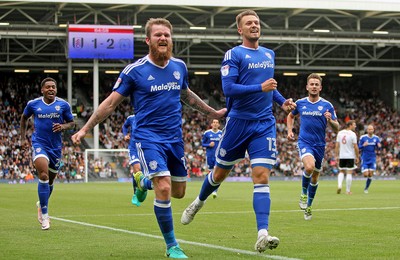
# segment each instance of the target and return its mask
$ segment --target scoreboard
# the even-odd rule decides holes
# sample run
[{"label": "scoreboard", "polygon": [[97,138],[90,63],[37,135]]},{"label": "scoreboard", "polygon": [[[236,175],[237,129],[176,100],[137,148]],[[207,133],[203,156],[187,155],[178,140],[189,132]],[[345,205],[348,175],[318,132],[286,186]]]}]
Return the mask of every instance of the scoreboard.
[{"label": "scoreboard", "polygon": [[133,59],[134,55],[134,31],[132,26],[97,25],[82,25],[73,24],[68,26],[68,58],[73,59]]}]

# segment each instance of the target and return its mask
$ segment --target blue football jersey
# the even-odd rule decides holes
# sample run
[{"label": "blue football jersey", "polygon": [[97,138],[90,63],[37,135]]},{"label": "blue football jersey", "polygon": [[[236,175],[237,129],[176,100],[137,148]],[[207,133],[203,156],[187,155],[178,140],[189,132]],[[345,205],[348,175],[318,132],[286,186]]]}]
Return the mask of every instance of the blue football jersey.
[{"label": "blue football jersey", "polygon": [[136,122],[135,115],[132,115],[128,116],[124,123],[122,127],[122,131],[124,136],[128,134],[128,131],[130,131],[131,141],[133,138],[133,137],[135,130],[136,126]]},{"label": "blue football jersey", "polygon": [[[212,129],[208,129],[210,130],[205,131],[203,135],[202,142],[202,146],[205,147],[206,147],[206,156],[209,157],[215,157],[215,153],[216,149],[217,148],[220,141],[222,134],[222,132],[223,131],[219,130],[216,132],[215,133]],[[212,142],[216,143],[215,144],[212,148],[208,145]]]},{"label": "blue football jersey", "polygon": [[28,102],[24,110],[23,114],[28,118],[33,115],[34,123],[34,131],[32,137],[32,143],[39,143],[45,147],[54,148],[62,148],[62,132],[52,132],[52,124],[57,123],[64,124],[65,122],[69,122],[73,121],[73,117],[69,103],[63,99],[56,97],[54,101],[50,104],[46,104],[43,99],[43,97],[39,97]]},{"label": "blue football jersey", "polygon": [[153,63],[147,55],[137,61],[125,67],[113,88],[113,90],[126,97],[130,96],[132,105],[134,109],[136,117],[136,129],[134,133],[134,138],[137,142],[144,141],[162,143],[171,143],[180,141],[182,138],[182,121],[180,95],[180,90],[188,88],[188,73],[186,65],[181,59],[171,58],[165,67],[161,67]]},{"label": "blue football jersey", "polygon": [[300,120],[299,143],[301,141],[313,146],[325,146],[326,142],[325,138],[326,134],[327,120],[324,115],[325,112],[328,111],[332,114],[332,121],[337,119],[335,111],[333,105],[328,101],[322,98],[315,102],[309,101],[308,97],[305,97],[296,101],[297,108],[291,112],[294,116],[295,115],[299,114]]},{"label": "blue football jersey", "polygon": [[256,49],[248,48],[241,45],[233,48],[227,51],[223,60],[221,70],[222,87],[225,95],[228,112],[228,116],[234,118],[250,120],[264,120],[273,117],[272,104],[274,95],[274,91],[266,92],[261,92],[261,83],[270,78],[274,78],[275,57],[275,53],[271,50],[261,46]]},{"label": "blue football jersey", "polygon": [[123,125],[122,128],[123,135],[125,136],[129,133],[127,132],[130,131],[130,141],[129,146],[134,146],[135,144],[134,134],[136,127],[136,120],[135,115],[131,115],[129,116],[128,116]]},{"label": "blue football jersey", "polygon": [[[372,162],[370,163],[376,162],[376,152],[375,152],[377,147],[380,142],[380,138],[378,136],[374,135],[371,137],[368,136],[368,134],[365,134],[360,137],[359,144],[359,148],[361,152],[361,158],[363,162]],[[367,142],[368,146],[363,146],[363,145],[366,141]]]}]

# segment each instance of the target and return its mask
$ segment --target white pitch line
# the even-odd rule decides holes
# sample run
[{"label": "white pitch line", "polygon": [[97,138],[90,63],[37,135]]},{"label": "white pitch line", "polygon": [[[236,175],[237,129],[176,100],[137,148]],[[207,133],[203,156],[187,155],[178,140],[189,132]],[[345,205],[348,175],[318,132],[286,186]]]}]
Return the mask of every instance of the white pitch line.
[{"label": "white pitch line", "polygon": [[[192,245],[209,248],[217,249],[231,252],[236,253],[257,256],[271,259],[282,260],[300,260],[300,259],[281,256],[262,254],[256,252],[238,249],[220,246],[209,244],[177,239],[178,242],[182,244],[187,244]],[[80,225],[97,228],[125,233],[146,237],[158,239],[163,240],[163,237],[149,234],[140,232],[132,231],[116,228],[88,223],[51,216],[51,219],[53,219],[61,221]]]},{"label": "white pitch line", "polygon": [[[320,209],[313,209],[313,212],[317,211],[321,212],[326,211],[351,211],[374,210],[396,210],[400,209],[400,207],[376,207],[374,208],[342,208]],[[137,214],[134,213],[130,214],[116,214],[108,215],[104,214],[100,215],[96,214],[97,215],[63,215],[62,217],[66,218],[69,217],[101,217],[112,216],[116,217],[135,216],[152,216],[155,214],[153,213],[141,213]],[[253,211],[230,211],[226,212],[206,211],[202,211],[197,214],[202,215],[202,214],[207,215],[230,214],[250,214],[255,212]],[[299,209],[295,209],[291,210],[271,210],[271,213],[277,213],[298,212],[303,212],[303,210]],[[181,213],[173,213],[173,215],[181,215]]]}]

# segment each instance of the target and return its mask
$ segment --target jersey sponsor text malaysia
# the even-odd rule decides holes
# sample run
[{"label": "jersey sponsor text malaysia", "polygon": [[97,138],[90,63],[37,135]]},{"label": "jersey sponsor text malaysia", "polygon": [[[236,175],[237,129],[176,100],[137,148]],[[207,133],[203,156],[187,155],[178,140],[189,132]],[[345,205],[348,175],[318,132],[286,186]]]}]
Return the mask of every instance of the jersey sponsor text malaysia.
[{"label": "jersey sponsor text malaysia", "polygon": [[[380,139],[378,136],[374,135],[371,137],[367,136],[369,135],[367,134],[360,136],[359,144],[359,148],[361,152],[361,158],[363,162],[368,163],[375,163],[376,161],[376,147],[377,149],[379,142],[380,144]],[[364,142],[365,143],[367,142],[368,145],[364,146]]]},{"label": "jersey sponsor text malaysia", "polygon": [[[228,116],[234,118],[250,120],[264,120],[273,117],[272,109],[273,91],[267,92],[261,92],[261,83],[270,78],[274,78],[275,57],[275,53],[271,50],[261,46],[256,49],[247,48],[241,45],[226,52],[221,68],[222,81],[225,94],[228,112]],[[231,84],[238,84],[243,85],[243,88],[254,89],[254,93],[248,93],[244,94],[238,93],[237,96],[230,96],[225,93]]]},{"label": "jersey sponsor text malaysia", "polygon": [[171,58],[165,67],[160,67],[152,62],[147,55],[145,57],[127,66],[121,73],[113,89],[124,96],[130,96],[136,119],[136,130],[134,134],[134,139],[138,142],[145,140],[149,142],[179,142],[182,138],[180,90],[188,88],[188,72],[185,64],[181,59]]},{"label": "jersey sponsor text malaysia", "polygon": [[73,117],[69,103],[64,100],[64,99],[57,97],[55,99],[51,104],[46,104],[43,99],[43,97],[39,97],[28,102],[24,110],[24,115],[28,118],[34,115],[34,131],[32,135],[32,143],[39,143],[47,147],[52,148],[62,148],[62,132],[53,132],[51,127],[54,123],[58,123],[62,124],[73,121]]},{"label": "jersey sponsor text malaysia", "polygon": [[332,117],[332,121],[337,119],[334,108],[330,102],[320,97],[317,102],[311,102],[308,97],[306,97],[296,101],[297,108],[292,112],[294,116],[295,115],[299,114],[301,122],[300,127],[299,136],[299,140],[310,145],[315,146],[325,146],[326,142],[325,135],[327,134],[325,133],[327,126],[327,120],[323,114],[327,111],[331,112]]},{"label": "jersey sponsor text malaysia", "polygon": [[[215,156],[215,154],[216,148],[217,148],[220,141],[222,135],[222,131],[220,130],[219,130],[215,132],[211,129],[210,129],[206,131],[205,130],[202,140],[202,145],[206,147],[206,155],[207,157],[211,157]],[[214,142],[214,146],[212,147],[211,147],[208,145],[212,142]]]}]

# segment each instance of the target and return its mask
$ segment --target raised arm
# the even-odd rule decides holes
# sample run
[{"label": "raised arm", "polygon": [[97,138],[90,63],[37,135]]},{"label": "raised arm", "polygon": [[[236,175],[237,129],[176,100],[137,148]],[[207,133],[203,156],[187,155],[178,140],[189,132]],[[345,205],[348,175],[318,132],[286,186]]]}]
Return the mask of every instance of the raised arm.
[{"label": "raised arm", "polygon": [[71,138],[74,144],[80,144],[82,139],[84,138],[86,134],[98,124],[106,119],[125,98],[125,97],[118,93],[119,92],[114,91],[104,100],[94,112],[86,123],[78,132],[74,134]]}]

